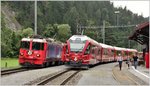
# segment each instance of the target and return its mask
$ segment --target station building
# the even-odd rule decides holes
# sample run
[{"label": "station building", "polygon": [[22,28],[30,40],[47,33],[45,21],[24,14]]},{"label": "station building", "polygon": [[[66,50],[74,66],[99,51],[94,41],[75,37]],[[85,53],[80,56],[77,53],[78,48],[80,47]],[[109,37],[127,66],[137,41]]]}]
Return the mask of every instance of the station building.
[{"label": "station building", "polygon": [[149,68],[149,22],[143,22],[145,23],[138,24],[135,29],[135,30],[131,36],[128,38],[131,40],[133,40],[141,44],[142,46],[143,44],[143,57],[146,64],[145,63],[146,68]]}]

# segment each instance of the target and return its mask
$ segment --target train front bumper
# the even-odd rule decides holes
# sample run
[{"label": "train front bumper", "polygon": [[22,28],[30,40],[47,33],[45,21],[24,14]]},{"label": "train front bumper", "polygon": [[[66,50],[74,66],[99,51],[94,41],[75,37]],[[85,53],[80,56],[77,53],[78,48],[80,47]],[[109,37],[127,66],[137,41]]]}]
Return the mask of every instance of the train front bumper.
[{"label": "train front bumper", "polygon": [[81,62],[83,61],[68,61],[70,62],[65,62],[65,65],[69,66],[78,67],[84,66],[88,66],[88,64],[86,63]]}]

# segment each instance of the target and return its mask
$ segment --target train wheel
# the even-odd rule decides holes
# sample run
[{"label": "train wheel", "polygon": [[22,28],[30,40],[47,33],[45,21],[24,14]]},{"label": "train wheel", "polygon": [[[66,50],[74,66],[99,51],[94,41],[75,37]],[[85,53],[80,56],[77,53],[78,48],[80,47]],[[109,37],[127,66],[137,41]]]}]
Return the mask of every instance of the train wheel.
[{"label": "train wheel", "polygon": [[55,61],[55,65],[58,65],[58,61]]},{"label": "train wheel", "polygon": [[84,67],[87,71],[89,69],[89,65],[88,65]]},{"label": "train wheel", "polygon": [[50,66],[50,63],[48,62],[46,62],[45,66],[48,67]]},{"label": "train wheel", "polygon": [[60,63],[60,65],[63,65],[64,64],[61,60]]},{"label": "train wheel", "polygon": [[42,65],[39,66],[42,68],[46,67],[45,66],[44,62]]},{"label": "train wheel", "polygon": [[52,66],[52,62],[49,62],[49,66]]},{"label": "train wheel", "polygon": [[58,65],[61,65],[63,63],[60,61],[58,61]]}]

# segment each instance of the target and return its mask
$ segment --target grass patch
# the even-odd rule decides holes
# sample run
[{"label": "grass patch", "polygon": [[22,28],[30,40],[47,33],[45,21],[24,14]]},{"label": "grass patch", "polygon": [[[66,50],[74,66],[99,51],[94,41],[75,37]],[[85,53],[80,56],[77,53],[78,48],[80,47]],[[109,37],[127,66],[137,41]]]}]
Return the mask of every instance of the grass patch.
[{"label": "grass patch", "polygon": [[[19,65],[18,58],[1,58],[1,65],[0,66],[1,66],[1,68],[15,68],[15,67],[18,67],[21,66]],[[6,63],[8,64],[6,65]],[[6,67],[7,66],[7,67]]]}]

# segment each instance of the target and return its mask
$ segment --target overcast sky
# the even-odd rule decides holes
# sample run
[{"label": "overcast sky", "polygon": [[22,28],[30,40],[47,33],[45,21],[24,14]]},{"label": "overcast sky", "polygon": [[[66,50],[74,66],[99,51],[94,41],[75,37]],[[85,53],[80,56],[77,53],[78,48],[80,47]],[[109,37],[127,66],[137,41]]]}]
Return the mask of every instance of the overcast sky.
[{"label": "overcast sky", "polygon": [[110,1],[113,2],[115,7],[123,7],[123,9],[126,5],[127,9],[128,9],[134,13],[137,13],[139,15],[143,14],[144,17],[148,17],[149,15],[150,10],[149,12],[150,9],[148,8],[150,8],[149,3],[150,5],[150,1],[146,0],[148,1]]}]

